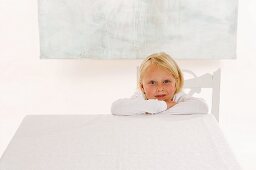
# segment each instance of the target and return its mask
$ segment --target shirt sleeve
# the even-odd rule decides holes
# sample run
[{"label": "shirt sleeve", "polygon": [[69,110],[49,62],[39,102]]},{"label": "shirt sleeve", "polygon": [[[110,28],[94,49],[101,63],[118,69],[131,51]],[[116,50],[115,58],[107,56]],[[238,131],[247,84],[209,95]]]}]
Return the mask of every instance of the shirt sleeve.
[{"label": "shirt sleeve", "polygon": [[182,92],[175,94],[174,100],[177,104],[165,111],[164,113],[179,114],[204,114],[208,113],[208,106],[205,101],[204,99],[193,97],[188,95],[183,92]]},{"label": "shirt sleeve", "polygon": [[157,100],[158,99],[153,99],[145,100],[141,92],[137,92],[130,98],[125,98],[119,99],[112,103],[111,109],[111,113],[114,115],[132,115],[149,113],[153,114],[161,112],[167,109],[167,105],[166,102]]}]

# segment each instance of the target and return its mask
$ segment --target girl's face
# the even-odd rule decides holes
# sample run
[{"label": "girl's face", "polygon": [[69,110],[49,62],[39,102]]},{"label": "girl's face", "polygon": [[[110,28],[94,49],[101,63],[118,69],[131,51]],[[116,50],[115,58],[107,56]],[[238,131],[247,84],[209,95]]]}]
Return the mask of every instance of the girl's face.
[{"label": "girl's face", "polygon": [[141,88],[145,95],[147,99],[156,99],[166,101],[166,102],[172,100],[176,90],[175,79],[169,71],[163,68],[159,67],[154,64],[151,64],[147,69],[142,79]]}]

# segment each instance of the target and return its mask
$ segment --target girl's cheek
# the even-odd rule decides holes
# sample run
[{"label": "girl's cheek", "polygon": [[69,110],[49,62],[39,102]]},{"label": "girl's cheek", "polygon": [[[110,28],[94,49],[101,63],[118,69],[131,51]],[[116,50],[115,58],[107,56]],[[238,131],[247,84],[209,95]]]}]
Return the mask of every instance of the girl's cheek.
[{"label": "girl's cheek", "polygon": [[176,87],[175,84],[171,85],[172,90],[173,89],[177,88]]}]

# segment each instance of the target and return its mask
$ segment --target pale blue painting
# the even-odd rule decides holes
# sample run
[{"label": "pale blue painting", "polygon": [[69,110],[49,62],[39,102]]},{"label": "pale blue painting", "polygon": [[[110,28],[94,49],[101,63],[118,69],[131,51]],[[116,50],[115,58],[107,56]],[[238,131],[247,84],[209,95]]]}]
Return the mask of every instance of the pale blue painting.
[{"label": "pale blue painting", "polygon": [[84,58],[107,59],[132,59],[143,58],[152,53],[164,51],[170,54],[177,59],[231,59],[236,58],[236,42],[237,14],[238,0],[38,0],[39,10],[40,52],[41,58]]}]

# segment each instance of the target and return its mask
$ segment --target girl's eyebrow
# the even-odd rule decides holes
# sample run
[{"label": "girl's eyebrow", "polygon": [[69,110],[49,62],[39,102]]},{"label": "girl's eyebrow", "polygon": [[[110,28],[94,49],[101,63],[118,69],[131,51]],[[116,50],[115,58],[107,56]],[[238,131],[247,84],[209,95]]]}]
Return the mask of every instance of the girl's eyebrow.
[{"label": "girl's eyebrow", "polygon": [[155,80],[149,80],[146,82],[157,81]]},{"label": "girl's eyebrow", "polygon": [[165,78],[162,80],[173,80],[170,78]]},{"label": "girl's eyebrow", "polygon": [[[163,79],[159,82],[165,81],[172,81],[172,79]],[[159,81],[155,80],[151,79],[151,80],[146,81],[148,82],[157,82]]]}]

